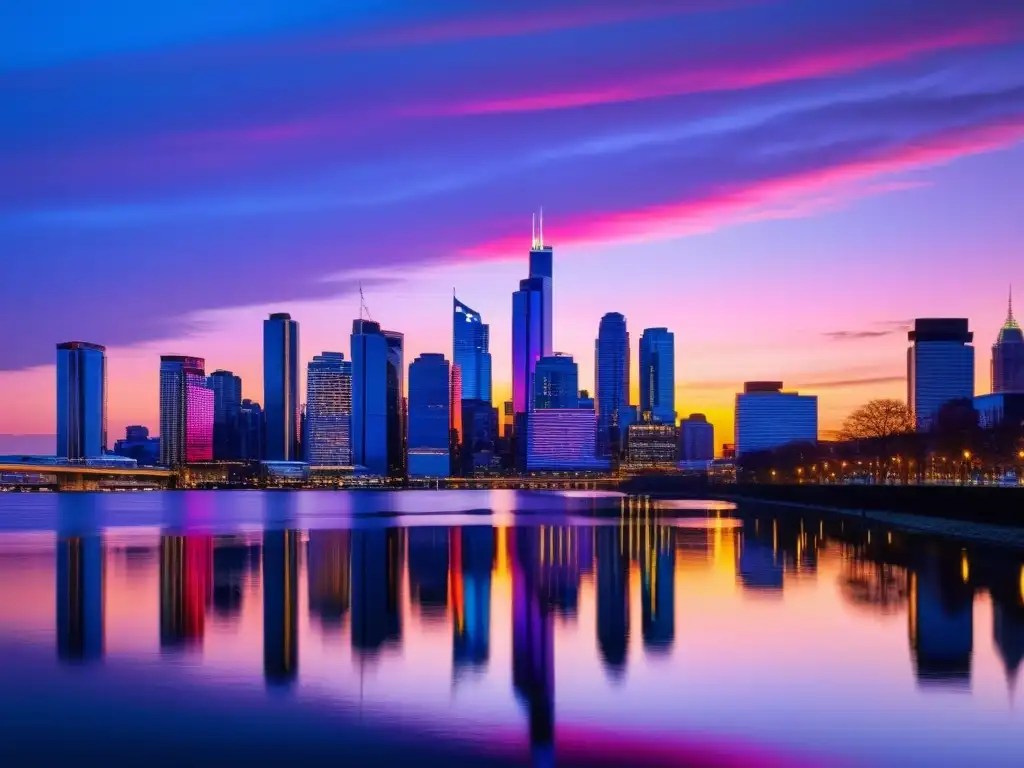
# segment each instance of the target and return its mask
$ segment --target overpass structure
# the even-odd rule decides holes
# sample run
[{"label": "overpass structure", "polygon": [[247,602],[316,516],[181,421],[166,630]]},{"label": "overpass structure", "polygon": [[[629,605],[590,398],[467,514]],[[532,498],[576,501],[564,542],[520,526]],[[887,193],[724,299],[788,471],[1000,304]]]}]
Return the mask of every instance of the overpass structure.
[{"label": "overpass structure", "polygon": [[176,471],[164,468],[128,466],[94,466],[70,463],[59,464],[7,461],[0,460],[0,486],[55,488],[62,491],[83,490],[101,490],[105,488],[169,488],[175,485],[177,477]]}]

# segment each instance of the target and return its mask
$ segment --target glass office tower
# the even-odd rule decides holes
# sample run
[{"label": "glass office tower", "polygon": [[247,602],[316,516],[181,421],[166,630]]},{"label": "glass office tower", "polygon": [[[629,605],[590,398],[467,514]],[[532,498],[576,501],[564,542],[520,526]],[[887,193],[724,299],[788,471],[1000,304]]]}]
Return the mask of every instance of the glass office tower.
[{"label": "glass office tower", "polygon": [[352,463],[365,468],[375,475],[386,476],[389,471],[388,452],[389,448],[388,411],[389,344],[378,323],[368,320],[354,320],[351,338],[352,372],[352,406],[351,429]]},{"label": "glass office tower", "polygon": [[597,448],[599,456],[611,456],[619,451],[621,444],[621,433],[625,428],[622,423],[624,414],[629,405],[630,371],[630,356],[629,337],[625,317],[619,313],[607,313],[601,319],[595,347],[595,404],[597,412]]},{"label": "glass office tower", "polygon": [[213,450],[214,393],[207,385],[204,358],[168,355],[161,357],[160,380],[160,464],[171,467],[179,467],[192,462],[213,460]]},{"label": "glass office tower", "polygon": [[679,429],[680,459],[684,461],[709,461],[714,459],[714,428],[703,413],[695,413],[680,421]]},{"label": "glass office tower", "polygon": [[264,451],[266,460],[281,461],[298,461],[300,454],[300,413],[298,373],[299,357],[299,325],[286,313],[274,313],[264,320],[264,402],[265,436]]},{"label": "glass office tower", "polygon": [[352,366],[340,352],[323,352],[312,359],[307,368],[307,382],[304,460],[312,466],[348,466],[351,462]]},{"label": "glass office tower", "polygon": [[782,382],[745,382],[744,392],[736,395],[735,408],[735,450],[737,458],[746,453],[773,449],[792,442],[816,442],[818,430],[818,396],[799,395],[795,392],[784,392]]},{"label": "glass office tower", "polygon": [[106,373],[105,347],[87,342],[74,341],[57,344],[57,383],[57,435],[56,456],[76,460],[104,455],[107,448]]},{"label": "glass office tower", "polygon": [[240,458],[240,424],[242,396],[241,379],[228,370],[216,370],[208,377],[207,384],[214,394],[213,456],[214,460],[231,460]]},{"label": "glass office tower", "polygon": [[489,326],[483,323],[480,315],[457,298],[453,298],[453,364],[458,366],[462,372],[462,398],[468,400],[482,400],[491,402],[491,356],[489,350]]},{"label": "glass office tower", "polygon": [[388,476],[402,478],[406,477],[406,433],[407,429],[405,386],[404,347],[404,333],[384,330],[382,331],[387,343],[387,444]]},{"label": "glass office tower", "polygon": [[441,353],[424,353],[414,360],[409,369],[409,476],[414,477],[448,477],[451,469],[450,448],[450,433],[451,423],[450,404],[451,392],[450,388],[451,372],[449,363]]},{"label": "glass office tower", "polygon": [[1011,294],[1008,306],[1007,318],[998,335],[996,343],[992,346],[991,373],[991,387],[993,393],[1017,393],[1024,392],[1024,334],[1013,315]]},{"label": "glass office tower", "polygon": [[914,413],[918,430],[930,430],[941,407],[953,400],[972,399],[974,395],[974,362],[973,333],[968,330],[968,320],[956,318],[928,318],[915,320],[915,327],[907,336],[912,345],[907,352],[908,407]]},{"label": "glass office tower", "polygon": [[665,328],[647,328],[642,334],[639,347],[639,367],[640,409],[641,413],[650,413],[654,421],[675,426],[675,383],[674,334]]},{"label": "glass office tower", "polygon": [[577,408],[579,403],[578,378],[578,367],[571,356],[559,353],[554,355],[541,358],[537,363],[535,370],[534,405],[535,409],[562,409]]}]

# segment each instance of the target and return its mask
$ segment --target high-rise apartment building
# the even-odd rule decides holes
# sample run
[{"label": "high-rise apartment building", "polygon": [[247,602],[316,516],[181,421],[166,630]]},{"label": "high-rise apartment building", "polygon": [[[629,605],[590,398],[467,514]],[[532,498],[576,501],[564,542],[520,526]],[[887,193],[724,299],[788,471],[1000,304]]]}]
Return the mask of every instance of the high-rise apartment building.
[{"label": "high-rise apartment building", "polygon": [[263,457],[264,427],[263,412],[260,404],[249,399],[244,399],[241,404],[239,419],[239,459],[251,461],[260,461]]},{"label": "high-rise apartment building", "polygon": [[609,457],[619,451],[622,437],[621,432],[626,426],[622,424],[624,413],[629,405],[630,371],[630,356],[629,337],[625,317],[619,313],[607,313],[601,319],[595,347],[595,402],[597,414],[597,455]]},{"label": "high-rise apartment building", "polygon": [[286,313],[274,313],[264,320],[263,368],[264,372],[264,409],[265,431],[264,453],[267,460],[278,461],[297,461],[300,455],[300,412],[298,367],[299,363],[299,325]]},{"label": "high-rise apartment building", "polygon": [[513,405],[516,414],[525,414],[530,409],[533,389],[533,378],[537,361],[544,356],[545,340],[543,334],[544,317],[543,312],[544,296],[544,283],[539,279],[529,278],[521,281],[519,290],[513,293],[512,314],[512,373]]},{"label": "high-rise apartment building", "polygon": [[940,409],[952,400],[972,399],[974,395],[974,362],[973,333],[968,330],[968,320],[957,318],[925,318],[915,320],[914,329],[907,334],[911,344],[907,352],[908,407],[914,413],[918,430],[931,430]]},{"label": "high-rise apartment building", "polygon": [[388,453],[389,447],[389,342],[382,332],[379,323],[364,319],[354,320],[351,338],[352,376],[352,407],[351,430],[352,464],[364,467],[373,474],[385,476],[389,473]]},{"label": "high-rise apartment building", "polygon": [[460,368],[462,379],[462,398],[468,400],[482,400],[490,402],[492,381],[491,364],[491,356],[489,350],[489,326],[483,323],[480,314],[456,298],[453,298],[453,357],[452,364]]},{"label": "high-rise apartment building", "polygon": [[649,328],[644,330],[639,346],[639,367],[640,409],[641,413],[650,413],[654,420],[663,424],[675,424],[675,361],[674,334],[665,328]]},{"label": "high-rise apartment building", "polygon": [[706,415],[699,413],[695,413],[680,421],[679,431],[680,457],[681,461],[709,461],[714,459],[714,426],[707,421]]},{"label": "high-rise apartment building", "polygon": [[341,352],[324,352],[311,360],[307,368],[306,420],[305,425],[304,460],[312,466],[345,466],[351,464],[352,367]]},{"label": "high-rise apartment building", "polygon": [[216,370],[208,377],[207,384],[214,394],[213,449],[213,459],[218,460],[232,460],[241,458],[240,453],[241,436],[239,431],[241,414],[242,390],[241,379],[228,370]]},{"label": "high-rise apartment building", "polygon": [[414,477],[448,477],[451,470],[450,440],[451,436],[451,372],[449,363],[441,353],[424,353],[415,359],[409,368],[409,476]]},{"label": "high-rise apartment building", "polygon": [[56,345],[57,437],[56,456],[72,460],[79,460],[103,455],[107,449],[106,374],[105,347],[87,342],[72,341]]},{"label": "high-rise apartment building", "polygon": [[214,393],[207,385],[204,358],[186,356],[166,355],[161,357],[160,380],[160,463],[170,467],[179,467],[192,462],[213,460],[213,450]]},{"label": "high-rise apartment building", "polygon": [[579,400],[578,383],[578,367],[571,356],[559,353],[541,358],[536,365],[534,377],[534,408],[554,408],[561,409],[578,407]]},{"label": "high-rise apartment building", "polygon": [[818,429],[818,406],[817,397],[782,391],[783,382],[747,382],[744,386],[744,392],[736,395],[735,408],[735,457],[753,452],[773,449],[792,442],[816,442]]},{"label": "high-rise apartment building", "polygon": [[404,478],[407,472],[406,459],[407,427],[404,354],[404,333],[394,331],[382,330],[387,346],[387,386],[386,395],[387,431],[387,450],[388,476],[396,478]]},{"label": "high-rise apartment building", "polygon": [[1007,318],[998,335],[996,343],[992,346],[991,375],[991,388],[993,393],[1017,393],[1024,392],[1024,333],[1013,315],[1011,294],[1008,306]]}]

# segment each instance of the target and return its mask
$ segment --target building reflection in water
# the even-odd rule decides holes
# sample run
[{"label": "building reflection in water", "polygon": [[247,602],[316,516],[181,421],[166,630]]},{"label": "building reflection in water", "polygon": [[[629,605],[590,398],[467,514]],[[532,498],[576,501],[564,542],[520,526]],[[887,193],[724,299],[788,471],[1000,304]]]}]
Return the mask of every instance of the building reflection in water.
[{"label": "building reflection in water", "polygon": [[673,646],[675,635],[675,591],[674,587],[675,561],[674,529],[664,525],[648,525],[644,530],[641,539],[641,571],[642,633],[645,652],[666,654]]},{"label": "building reflection in water", "polygon": [[236,619],[241,615],[243,589],[246,579],[259,573],[260,565],[260,547],[231,536],[218,536],[213,540],[213,609],[216,614],[224,618]]},{"label": "building reflection in water", "polygon": [[298,647],[297,598],[299,533],[294,530],[265,531],[263,543],[264,674],[266,682],[271,685],[285,685],[294,681],[298,668]]},{"label": "building reflection in water", "polygon": [[779,549],[777,522],[744,520],[738,554],[737,576],[743,589],[769,593],[782,591],[784,582],[784,567],[782,555]]},{"label": "building reflection in water", "polygon": [[351,532],[351,595],[352,623],[351,640],[353,648],[362,655],[374,656],[388,643],[401,643],[401,611],[402,531],[396,528],[355,530]]},{"label": "building reflection in water", "polygon": [[1015,691],[1020,667],[1024,657],[1024,608],[1018,600],[1014,603],[994,601],[993,608],[993,638],[1004,667],[1008,687],[1012,695]]},{"label": "building reflection in water", "polygon": [[201,645],[204,637],[206,613],[212,602],[213,592],[213,554],[212,537],[205,535],[162,535],[160,541],[160,636],[162,649],[173,649]]},{"label": "building reflection in water", "polygon": [[495,560],[495,529],[488,525],[451,529],[451,575],[453,614],[453,674],[457,679],[467,671],[487,669],[490,652],[491,581]]},{"label": "building reflection in water", "polygon": [[513,549],[512,565],[513,633],[513,684],[515,692],[528,710],[531,750],[535,765],[553,764],[554,744],[554,636],[553,615],[540,593],[540,529],[534,526],[517,528],[510,533]]},{"label": "building reflection in water", "polygon": [[347,530],[310,530],[308,535],[307,558],[308,582],[308,602],[310,614],[318,618],[323,627],[338,627],[349,612],[352,564],[352,533]]},{"label": "building reflection in water", "polygon": [[607,672],[615,679],[624,676],[629,635],[629,557],[621,526],[601,526],[596,528],[596,567],[597,635],[600,653]]},{"label": "building reflection in water", "polygon": [[104,651],[104,548],[101,536],[61,538],[57,545],[56,590],[56,608],[57,648],[59,658],[70,661],[90,661],[102,658]]},{"label": "building reflection in water", "polygon": [[568,618],[575,618],[578,612],[579,590],[582,575],[591,571],[593,567],[593,530],[590,526],[539,526],[539,552],[541,568],[541,586],[543,598],[548,606],[555,614]]},{"label": "building reflection in water", "polygon": [[408,567],[411,601],[418,606],[424,619],[430,621],[444,621],[447,616],[449,589],[448,585],[450,544],[448,527],[413,527],[408,529]]},{"label": "building reflection in water", "polygon": [[910,604],[908,614],[908,629],[910,646],[917,680],[921,685],[934,684],[966,688],[970,685],[973,642],[973,588],[964,576],[961,557],[933,550],[923,554],[920,567],[910,577]]}]

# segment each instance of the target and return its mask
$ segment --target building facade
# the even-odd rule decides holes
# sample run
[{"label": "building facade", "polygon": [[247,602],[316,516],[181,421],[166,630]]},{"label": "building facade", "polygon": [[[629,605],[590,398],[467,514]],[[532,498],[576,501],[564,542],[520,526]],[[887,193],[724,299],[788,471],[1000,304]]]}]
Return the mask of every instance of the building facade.
[{"label": "building facade", "polygon": [[907,353],[908,406],[913,413],[919,430],[931,429],[941,407],[952,400],[964,399],[971,400],[974,396],[974,362],[973,333],[968,330],[968,320],[959,318],[926,318],[915,320],[915,328],[907,335],[911,344]]},{"label": "building facade", "polygon": [[239,458],[248,461],[259,461],[264,458],[263,449],[263,442],[264,424],[262,408],[260,404],[249,399],[245,399],[241,402],[239,428]]},{"label": "building facade", "polygon": [[679,433],[680,457],[681,461],[709,461],[714,459],[714,426],[707,421],[706,415],[699,413],[695,413],[680,421]]},{"label": "building facade", "polygon": [[487,474],[497,469],[499,461],[497,446],[498,436],[498,410],[488,401],[463,399],[461,403],[462,419],[462,437],[460,449],[460,473],[467,477],[479,474]]},{"label": "building facade", "polygon": [[630,366],[629,337],[625,317],[619,313],[606,313],[600,321],[598,337],[595,344],[595,402],[597,417],[597,455],[608,457],[618,453],[622,438],[622,419],[624,410],[629,406]]},{"label": "building facade", "polygon": [[678,444],[675,426],[671,424],[649,421],[630,425],[627,432],[626,464],[632,470],[658,469],[672,469],[677,463]]},{"label": "building facade", "polygon": [[573,408],[569,409],[543,409],[531,411],[528,418],[527,467],[528,472],[599,472],[609,469],[609,460],[596,456],[596,413],[584,409]]},{"label": "building facade", "polygon": [[208,377],[207,384],[214,394],[213,459],[218,460],[234,460],[240,458],[240,445],[241,441],[239,430],[241,413],[242,391],[241,379],[228,370],[216,370]]},{"label": "building facade", "polygon": [[984,429],[992,429],[1003,427],[1018,429],[1024,427],[1024,392],[1001,392],[976,396],[973,401],[974,408],[978,415],[979,426]]},{"label": "building facade", "polygon": [[512,341],[512,371],[513,405],[516,414],[526,414],[530,408],[534,374],[537,361],[544,356],[545,340],[543,334],[543,323],[544,283],[538,279],[530,278],[521,281],[519,290],[513,294],[512,313],[513,336]]},{"label": "building facade", "polygon": [[306,418],[305,425],[304,460],[312,466],[349,466],[352,462],[351,437],[352,393],[352,363],[346,360],[342,352],[324,352],[311,360],[307,368]]},{"label": "building facade", "polygon": [[377,322],[360,319],[354,321],[351,337],[352,377],[352,407],[351,430],[352,464],[366,468],[371,474],[386,476],[389,471],[388,453],[389,445],[389,405],[388,401],[389,345]]},{"label": "building facade", "polygon": [[383,330],[382,333],[387,343],[387,389],[386,393],[387,427],[387,448],[388,476],[395,478],[404,478],[407,472],[406,459],[407,427],[404,352],[404,334],[400,332]]},{"label": "building facade", "polygon": [[663,424],[676,424],[675,402],[675,359],[674,334],[666,328],[649,328],[644,330],[639,343],[640,413],[650,413],[654,420]]},{"label": "building facade", "polygon": [[264,452],[267,460],[278,461],[297,461],[300,456],[299,352],[299,325],[286,313],[274,313],[264,320],[263,328],[264,410],[265,432]]},{"label": "building facade", "polygon": [[456,298],[453,298],[453,365],[458,366],[462,373],[462,399],[491,401],[492,374],[491,357],[489,350],[489,326],[483,323],[480,314]]},{"label": "building facade", "polygon": [[409,368],[409,476],[414,477],[449,477],[451,468],[450,440],[451,436],[450,392],[451,370],[449,362],[441,353],[424,353],[415,359]]},{"label": "building facade", "polygon": [[817,397],[782,391],[783,382],[747,382],[744,386],[744,392],[736,395],[735,408],[735,454],[737,458],[747,453],[773,449],[792,442],[816,442],[818,430],[818,404]]},{"label": "building facade", "polygon": [[578,407],[583,409],[594,410],[596,409],[595,401],[588,390],[583,389],[579,391],[578,400]]},{"label": "building facade", "polygon": [[992,346],[991,375],[991,388],[993,393],[1016,392],[1024,392],[1024,334],[1013,315],[1011,294],[1006,321],[1000,330],[996,343]]},{"label": "building facade", "polygon": [[127,426],[125,438],[115,442],[113,453],[117,455],[136,460],[138,465],[149,466],[157,464],[160,458],[160,438],[150,438],[148,427],[137,425]]},{"label": "building facade", "polygon": [[56,344],[57,359],[56,363],[57,421],[56,456],[72,460],[101,456],[107,451],[106,368],[105,347],[87,342],[74,341]]},{"label": "building facade", "polygon": [[168,355],[161,357],[160,380],[160,464],[171,467],[179,467],[192,462],[213,460],[214,393],[207,385],[204,359],[195,357]]},{"label": "building facade", "polygon": [[536,364],[534,378],[534,408],[553,409],[577,408],[579,403],[578,380],[578,367],[571,356],[560,353],[554,355],[543,357]]}]

